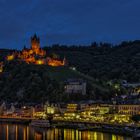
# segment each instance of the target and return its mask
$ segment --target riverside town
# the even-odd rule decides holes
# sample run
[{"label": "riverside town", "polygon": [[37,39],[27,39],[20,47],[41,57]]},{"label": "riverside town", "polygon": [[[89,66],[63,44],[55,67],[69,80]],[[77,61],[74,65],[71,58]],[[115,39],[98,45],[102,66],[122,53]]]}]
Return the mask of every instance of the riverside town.
[{"label": "riverside town", "polygon": [[0,140],[140,140],[140,0],[21,0],[0,0]]},{"label": "riverside town", "polygon": [[[140,102],[139,98],[140,90],[140,83],[129,83],[125,80],[115,81],[108,81],[107,86],[111,89],[110,92],[116,92],[112,94],[111,99],[104,100],[103,98],[98,98],[98,99],[90,97],[89,93],[90,94],[95,95],[91,92],[98,89],[98,87],[94,88],[98,82],[94,81],[92,77],[77,70],[77,68],[70,64],[68,59],[64,55],[63,59],[53,52],[53,56],[49,51],[44,50],[40,48],[40,41],[39,37],[35,34],[31,39],[31,48],[29,49],[25,47],[20,51],[10,50],[0,63],[1,64],[0,69],[1,69],[0,78],[1,85],[5,80],[10,79],[14,82],[14,79],[19,80],[16,79],[19,69],[27,69],[29,70],[22,74],[26,77],[17,76],[22,80],[31,75],[27,81],[31,78],[30,82],[32,83],[34,79],[36,80],[33,86],[37,91],[37,92],[23,83],[16,83],[20,85],[16,89],[16,94],[11,92],[11,96],[14,95],[14,97],[2,98],[0,106],[0,121],[4,123],[27,124],[31,127],[41,129],[60,129],[64,128],[71,129],[75,129],[80,132],[94,131],[96,132],[113,134],[136,138],[140,136]],[[50,94],[42,93],[38,91],[37,85],[37,83],[41,84],[40,78],[36,72],[40,68],[47,73],[44,76],[48,80],[43,82],[49,81],[47,88],[51,89],[45,89],[46,92],[50,92]],[[60,80],[61,85],[62,89],[53,84],[54,80]],[[26,90],[24,86],[31,89],[32,94]],[[9,136],[9,125],[5,129]],[[76,133],[76,137],[82,137],[81,134]],[[37,134],[37,136],[42,138],[42,134]],[[52,76],[48,77],[48,74],[55,76],[55,78],[51,77]],[[56,87],[55,92],[51,87],[52,85],[55,89]],[[12,84],[7,82],[7,86],[11,86],[9,85]],[[2,92],[8,93],[1,88]],[[102,91],[105,94],[109,94],[109,93]],[[96,133],[95,140],[98,138]],[[75,132],[73,130],[72,134],[73,136]],[[34,67],[31,69],[27,68],[29,67]],[[43,96],[43,98],[40,98],[40,95]],[[24,99],[24,97],[29,99],[31,100]],[[117,140],[117,136],[112,140],[116,139]],[[15,66],[17,69],[13,70]],[[38,92],[41,94],[38,96]],[[17,138],[17,132],[15,132]],[[30,94],[30,96],[25,94]],[[92,84],[96,84],[93,86]],[[29,72],[30,74],[26,73]]]}]

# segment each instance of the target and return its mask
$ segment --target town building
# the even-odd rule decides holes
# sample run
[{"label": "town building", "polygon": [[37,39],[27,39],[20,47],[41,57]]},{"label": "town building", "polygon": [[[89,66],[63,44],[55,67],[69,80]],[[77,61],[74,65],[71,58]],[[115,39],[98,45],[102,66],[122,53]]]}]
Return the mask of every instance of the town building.
[{"label": "town building", "polygon": [[3,110],[3,115],[6,116],[13,116],[14,113],[16,109],[13,104],[12,105],[8,105],[7,104],[6,109]]},{"label": "town building", "polygon": [[140,83],[129,83],[125,80],[122,81],[122,86],[125,87],[133,87],[134,88],[140,86]]},{"label": "town building", "polygon": [[87,94],[86,93],[86,82],[84,80],[80,79],[67,79],[69,80],[65,81],[65,93],[71,94],[76,93],[81,93],[83,95]]},{"label": "town building", "polygon": [[21,112],[21,117],[33,117],[34,109],[33,107],[27,106],[23,106],[23,108],[22,106],[20,110]]},{"label": "town building", "polygon": [[41,118],[46,118],[46,113],[45,115],[44,107],[41,105],[37,105],[33,107],[33,117],[36,118],[43,119]]},{"label": "town building", "polygon": [[132,104],[128,105],[130,104],[121,104],[123,105],[118,105],[118,112],[119,114],[130,115],[135,115],[140,114],[140,105],[136,105]]},{"label": "town building", "polygon": [[67,104],[67,108],[66,111],[69,112],[77,112],[78,106],[78,104]]},{"label": "town building", "polygon": [[57,107],[53,104],[46,103],[44,106],[44,110],[46,114],[50,115],[54,115],[52,114],[56,113],[56,109]]},{"label": "town building", "polygon": [[89,114],[90,112],[90,115],[95,115],[93,114],[102,115],[107,114],[112,110],[113,106],[112,105],[102,104],[92,104],[88,105],[82,106],[81,111],[83,112],[87,112]]},{"label": "town building", "polygon": [[64,118],[67,119],[72,119],[77,117],[78,109],[78,104],[67,104],[67,108],[65,113],[64,114]]}]

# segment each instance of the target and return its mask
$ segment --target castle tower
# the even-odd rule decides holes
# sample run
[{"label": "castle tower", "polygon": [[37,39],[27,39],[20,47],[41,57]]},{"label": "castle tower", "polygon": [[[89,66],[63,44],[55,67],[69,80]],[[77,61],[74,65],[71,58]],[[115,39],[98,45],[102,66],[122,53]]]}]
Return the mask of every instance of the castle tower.
[{"label": "castle tower", "polygon": [[37,54],[38,54],[40,47],[40,41],[39,36],[38,38],[36,34],[32,37],[31,38],[31,49]]}]

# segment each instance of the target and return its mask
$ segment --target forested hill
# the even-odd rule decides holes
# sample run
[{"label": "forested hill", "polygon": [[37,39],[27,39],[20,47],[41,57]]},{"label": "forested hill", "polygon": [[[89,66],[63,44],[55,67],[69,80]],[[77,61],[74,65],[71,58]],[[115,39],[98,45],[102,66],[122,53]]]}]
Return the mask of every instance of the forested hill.
[{"label": "forested hill", "polygon": [[[133,41],[129,42],[123,42],[119,45],[113,46],[111,44],[105,43],[99,43],[101,44],[93,43],[88,46],[70,46],[54,45],[50,47],[44,47],[44,48],[47,52],[48,55],[52,55],[54,57],[62,57],[60,58],[66,57],[67,60],[69,64],[69,66],[74,66],[79,71],[85,74],[87,74],[94,78],[98,80],[109,81],[107,80],[117,79],[117,80],[121,79],[126,80],[129,82],[140,82],[140,41]],[[9,52],[13,51],[15,50],[12,50],[0,49],[0,61],[4,59]]]},{"label": "forested hill", "polygon": [[117,79],[117,80],[121,79],[126,80],[130,82],[140,82],[140,41],[135,41],[131,42],[123,42],[119,45],[115,46],[110,45],[112,44],[104,43],[99,43],[101,44],[93,43],[92,45],[88,46],[65,46],[55,45],[52,47],[45,47],[45,48],[48,52],[49,53],[55,53],[62,57],[64,57],[65,56],[69,63],[69,65],[74,66],[78,69],[77,70],[89,75],[98,80],[102,80],[109,81],[107,80]]},{"label": "forested hill", "polygon": [[[13,51],[13,50],[0,49],[0,61],[4,61],[4,70],[0,77],[0,96],[1,100],[18,101],[25,101],[29,102],[31,101],[35,102],[38,101],[40,102],[48,100],[57,101],[67,101],[89,99],[98,100],[109,100],[113,97],[115,93],[122,94],[126,92],[123,88],[119,87],[119,89],[112,85],[110,81],[115,81],[115,84],[122,80],[126,80],[129,82],[140,82],[140,41],[135,41],[133,42],[124,42],[117,46],[111,46],[110,44],[104,43],[99,44],[95,43],[89,46],[65,46],[55,45],[51,47],[43,47],[47,51],[47,55],[55,58],[60,57],[63,59],[65,57],[68,62],[68,66],[64,67],[49,67],[46,65],[39,65],[27,64],[23,62],[16,60],[9,62],[5,61],[5,56]],[[64,88],[63,81],[69,78],[77,78],[81,78],[86,80],[88,84],[87,89],[87,96],[76,95],[71,97],[64,94]],[[72,70],[71,67],[74,67],[78,70]]]}]

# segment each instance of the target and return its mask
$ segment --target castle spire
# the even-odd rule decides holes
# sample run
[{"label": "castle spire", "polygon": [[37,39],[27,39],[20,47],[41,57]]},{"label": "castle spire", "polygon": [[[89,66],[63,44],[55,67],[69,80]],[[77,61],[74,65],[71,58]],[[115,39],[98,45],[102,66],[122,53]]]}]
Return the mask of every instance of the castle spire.
[{"label": "castle spire", "polygon": [[31,37],[31,46],[32,50],[36,52],[37,53],[40,48],[40,38],[38,37],[37,36],[35,33],[33,37]]}]

